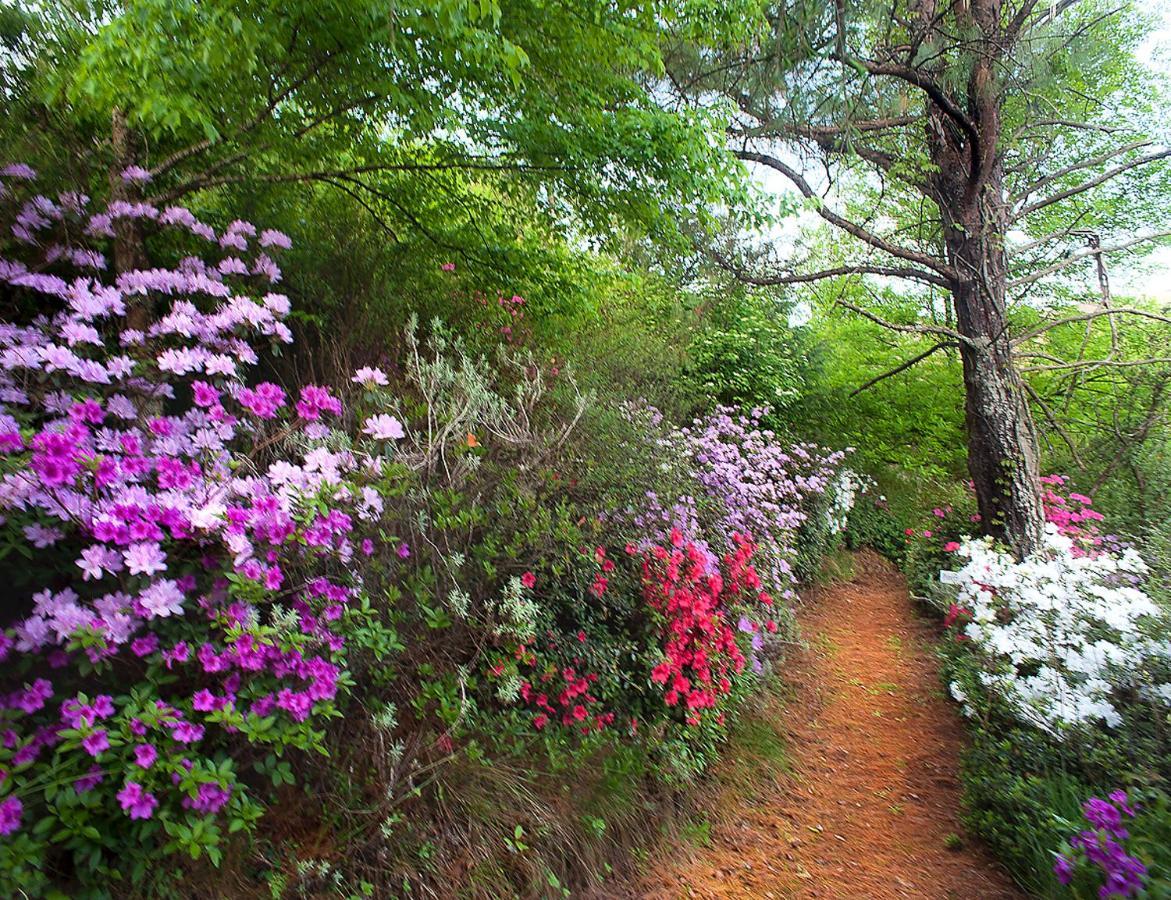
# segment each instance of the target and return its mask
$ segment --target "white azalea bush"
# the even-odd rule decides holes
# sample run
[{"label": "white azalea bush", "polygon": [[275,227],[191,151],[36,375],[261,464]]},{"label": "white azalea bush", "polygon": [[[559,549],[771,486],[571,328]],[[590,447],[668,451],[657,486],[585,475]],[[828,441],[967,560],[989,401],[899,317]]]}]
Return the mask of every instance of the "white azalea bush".
[{"label": "white azalea bush", "polygon": [[1171,615],[1150,595],[1151,576],[1138,551],[1092,528],[1088,498],[1071,494],[1068,501],[1053,488],[1049,522],[1040,549],[1020,562],[992,541],[929,530],[951,563],[941,573],[935,594],[947,611],[950,640],[945,643],[945,678],[973,725],[963,760],[966,820],[1030,891],[1042,896],[1066,896],[1077,837],[1066,843],[1086,809],[1098,808],[1085,798],[1142,796],[1142,814],[1127,826],[1134,839],[1124,848],[1135,856],[1099,854],[1107,877],[1123,862],[1145,870],[1143,885],[1155,897],[1171,867],[1166,836],[1171,830],[1163,788],[1171,774]]},{"label": "white azalea bush", "polygon": [[968,647],[968,664],[952,666],[951,692],[971,717],[1001,713],[1062,739],[1094,727],[1116,730],[1136,709],[1157,706],[1164,717],[1171,700],[1171,647],[1168,616],[1141,588],[1148,569],[1135,549],[1091,555],[1080,554],[1073,541],[1050,524],[1041,550],[1019,562],[988,539],[965,539],[956,551],[961,568],[941,574],[941,582],[954,585],[958,593],[947,618],[957,640]]},{"label": "white azalea bush", "polygon": [[[847,527],[850,515],[857,501],[859,495],[874,485],[873,478],[844,467],[831,485],[831,489],[827,492],[828,504],[824,512],[826,522],[830,535],[838,535],[844,533]],[[846,453],[853,452],[854,448],[848,447]]]}]

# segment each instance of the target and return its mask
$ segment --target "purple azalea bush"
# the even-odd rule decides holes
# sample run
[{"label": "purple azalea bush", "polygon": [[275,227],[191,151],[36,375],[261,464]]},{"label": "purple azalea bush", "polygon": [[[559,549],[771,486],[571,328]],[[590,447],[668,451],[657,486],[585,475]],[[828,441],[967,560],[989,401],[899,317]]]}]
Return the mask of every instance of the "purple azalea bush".
[{"label": "purple azalea bush", "polygon": [[722,406],[683,429],[665,428],[663,414],[650,407],[631,407],[631,415],[642,419],[657,451],[673,453],[696,496],[689,494],[667,497],[650,490],[638,509],[628,509],[623,516],[644,536],[640,548],[665,543],[675,528],[695,547],[709,565],[736,547],[735,535],[750,535],[758,547],[758,569],[767,586],[785,600],[794,599],[797,532],[810,521],[811,511],[824,499],[844,501],[842,516],[848,514],[854,494],[837,490],[845,451],[831,451],[809,443],[788,443],[762,424],[770,409],[758,407],[748,411]]},{"label": "purple azalea bush", "polygon": [[1070,839],[1068,852],[1057,855],[1053,872],[1062,885],[1070,886],[1080,879],[1098,884],[1097,896],[1105,900],[1138,896],[1144,889],[1148,875],[1147,866],[1127,849],[1127,841],[1131,836],[1126,824],[1139,813],[1125,791],[1115,790],[1105,799],[1092,797],[1083,804],[1083,814],[1089,826]]},{"label": "purple azalea bush", "polygon": [[679,432],[688,451],[697,480],[719,511],[720,521],[716,530],[731,545],[731,535],[749,534],[759,547],[757,565],[763,578],[786,600],[793,599],[795,583],[796,535],[818,499],[830,491],[846,455],[845,451],[828,451],[809,443],[781,443],[777,434],[762,424],[769,411],[766,407],[743,411],[723,406]]},{"label": "purple azalea bush", "polygon": [[[115,201],[97,210],[79,193],[25,196],[35,174],[25,166],[0,170],[0,214],[11,223],[0,240],[0,293],[17,320],[0,322],[0,533],[44,574],[40,586],[18,608],[0,637],[0,882],[29,891],[70,877],[143,877],[154,854],[180,851],[219,860],[222,833],[248,827],[261,813],[241,774],[244,760],[275,772],[285,748],[317,749],[345,682],[345,641],[337,626],[360,585],[351,563],[382,509],[383,440],[402,437],[402,425],[383,415],[366,428],[365,446],[335,439],[342,403],[326,387],[306,386],[294,398],[276,384],[247,382],[260,343],[289,343],[289,300],[274,289],[282,274],[272,254],[290,245],[287,236],[235,220],[220,234],[184,208]],[[169,267],[113,273],[107,247],[119,224],[132,220],[148,232],[194,248]]]}]

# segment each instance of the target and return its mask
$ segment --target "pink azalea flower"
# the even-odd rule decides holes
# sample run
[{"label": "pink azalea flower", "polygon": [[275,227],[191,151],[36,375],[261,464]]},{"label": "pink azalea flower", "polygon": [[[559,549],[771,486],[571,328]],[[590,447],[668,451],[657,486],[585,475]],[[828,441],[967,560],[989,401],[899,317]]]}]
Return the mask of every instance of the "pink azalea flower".
[{"label": "pink azalea flower", "polygon": [[381,369],[369,367],[364,367],[357,370],[351,380],[354,383],[370,386],[387,386],[389,382],[387,376]]},{"label": "pink azalea flower", "polygon": [[382,413],[367,419],[363,427],[362,431],[377,440],[400,440],[406,435],[403,426],[396,418]]}]

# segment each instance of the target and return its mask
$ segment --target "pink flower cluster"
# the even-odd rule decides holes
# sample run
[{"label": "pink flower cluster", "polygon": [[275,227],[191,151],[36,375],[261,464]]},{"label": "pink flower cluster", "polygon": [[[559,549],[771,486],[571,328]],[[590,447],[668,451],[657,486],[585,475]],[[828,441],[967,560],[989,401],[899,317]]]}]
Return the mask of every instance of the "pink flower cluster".
[{"label": "pink flower cluster", "polygon": [[1092,498],[1076,492],[1066,492],[1067,478],[1056,473],[1041,477],[1043,491],[1042,498],[1047,522],[1056,525],[1060,533],[1074,540],[1075,552],[1093,556],[1104,541],[1096,523],[1103,520],[1103,515],[1092,508]]},{"label": "pink flower cluster", "polygon": [[[1092,508],[1092,497],[1068,490],[1069,478],[1058,474],[1041,476],[1043,510],[1046,522],[1055,525],[1059,532],[1073,541],[1075,555],[1096,556],[1106,547],[1117,547],[1120,541],[1116,536],[1103,536],[1096,523],[1103,521],[1103,515]],[[950,553],[960,549],[960,543],[954,539],[967,529],[967,524],[957,530],[953,506],[935,507],[931,515],[938,521],[935,527],[922,529],[906,528],[905,533],[908,543],[921,537],[927,541],[948,539],[941,545],[944,551]],[[979,524],[979,513],[966,516],[965,523]],[[968,482],[969,493],[975,491],[972,483]]]}]

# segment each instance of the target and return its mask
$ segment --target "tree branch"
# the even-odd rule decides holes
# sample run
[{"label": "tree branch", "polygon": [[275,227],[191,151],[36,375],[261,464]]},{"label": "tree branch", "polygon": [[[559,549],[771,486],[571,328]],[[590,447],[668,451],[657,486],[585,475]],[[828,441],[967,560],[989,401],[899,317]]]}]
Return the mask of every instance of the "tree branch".
[{"label": "tree branch", "polygon": [[1077,162],[1056,171],[1028,185],[1009,198],[1010,204],[1014,204],[1044,187],[1057,181],[1073,172],[1103,164],[1118,156],[1154,144],[1153,140],[1145,139],[1120,146],[1092,158]]},{"label": "tree branch", "polygon": [[847,265],[808,273],[768,274],[755,274],[742,269],[734,262],[710,247],[706,252],[719,266],[735,275],[738,280],[757,286],[772,286],[810,283],[836,277],[869,274],[910,279],[948,289],[950,283],[933,272],[907,267],[882,266],[867,264]]},{"label": "tree branch", "polygon": [[1012,280],[1007,283],[1007,289],[1014,289],[1034,282],[1069,267],[1079,261],[1091,257],[1106,253],[1123,251],[1139,244],[1171,236],[1171,230],[1168,230],[1134,238],[1119,244],[1104,247],[1086,248],[1074,252],[1062,259],[1026,276]]},{"label": "tree branch", "polygon": [[934,325],[907,325],[891,322],[868,310],[838,296],[833,302],[837,305],[856,313],[883,327],[896,332],[921,335],[933,335],[947,337],[952,342],[957,343],[973,344],[971,340],[953,329]]},{"label": "tree branch", "polygon": [[831,57],[846,65],[858,64],[871,75],[892,77],[917,87],[926,94],[928,98],[962,129],[968,137],[973,161],[979,160],[981,143],[979,132],[974,122],[947,94],[940,85],[921,70],[895,62],[878,63],[870,60],[849,58],[831,53]]},{"label": "tree branch", "polygon": [[1050,407],[1028,381],[1021,381],[1026,391],[1042,411],[1049,424],[1063,440],[1070,452],[1072,459],[1079,468],[1084,471],[1085,465],[1081,458],[1071,437],[1061,425]]},{"label": "tree branch", "polygon": [[252,131],[269,118],[280,104],[297,90],[317,75],[326,64],[331,61],[336,54],[328,51],[300,77],[296,79],[272,97],[269,102],[260,112],[237,128],[229,138],[207,138],[173,153],[150,171],[153,178],[165,173],[180,163],[191,157],[199,154],[218,144],[232,140],[236,140]]},{"label": "tree branch", "polygon": [[927,350],[891,369],[869,380],[851,392],[850,397],[854,397],[884,380],[894,376],[908,369],[929,357],[941,349],[958,346],[952,341],[946,341],[935,344]]},{"label": "tree branch", "polygon": [[1102,308],[1081,314],[1062,318],[1045,324],[1029,331],[1013,339],[1011,343],[1015,346],[1032,339],[1054,328],[1073,323],[1087,321],[1104,316],[1131,315],[1142,318],[1147,318],[1167,324],[1171,324],[1171,317],[1150,311],[1131,307]]},{"label": "tree branch", "polygon": [[920,121],[921,116],[901,116],[842,123],[838,125],[803,125],[772,119],[757,127],[744,129],[729,129],[734,136],[748,139],[778,135],[785,135],[803,137],[816,141],[822,138],[835,138],[844,134],[869,132],[913,125]]},{"label": "tree branch", "polygon": [[944,279],[954,283],[958,274],[946,263],[929,255],[901,247],[886,240],[827,208],[822,200],[799,173],[776,157],[766,154],[745,150],[736,150],[736,156],[742,160],[762,164],[781,173],[793,183],[804,197],[818,201],[817,212],[823,219],[871,246],[895,257],[932,270]]},{"label": "tree branch", "polygon": [[1025,206],[1011,216],[1010,221],[1015,222],[1039,210],[1094,188],[1127,171],[1171,156],[1171,147],[1132,160],[1108,170],[1095,178]]},{"label": "tree branch", "polygon": [[[1141,359],[1127,360],[1115,360],[1111,359],[1089,360],[1023,367],[1019,370],[1023,373],[1063,371],[1071,371],[1088,368],[1129,368],[1171,364],[1171,357],[1150,357]],[[1026,358],[1029,354],[1019,354]]]},{"label": "tree branch", "polygon": [[195,191],[233,184],[250,183],[304,183],[312,181],[324,181],[380,172],[425,172],[455,170],[501,171],[568,171],[565,166],[541,166],[524,163],[490,162],[474,159],[460,161],[429,163],[374,164],[343,169],[300,172],[221,176],[194,180],[161,195],[151,198],[152,202],[160,205],[172,202],[182,196]]}]

